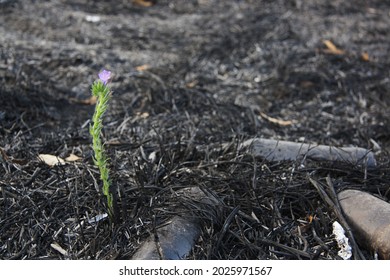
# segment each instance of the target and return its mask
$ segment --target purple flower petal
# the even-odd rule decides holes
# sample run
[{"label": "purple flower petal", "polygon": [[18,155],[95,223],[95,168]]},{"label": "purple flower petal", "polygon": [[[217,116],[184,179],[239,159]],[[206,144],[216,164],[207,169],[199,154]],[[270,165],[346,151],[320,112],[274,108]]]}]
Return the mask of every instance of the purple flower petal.
[{"label": "purple flower petal", "polygon": [[98,75],[100,80],[104,83],[102,84],[107,84],[107,83],[111,77],[111,72],[106,70],[102,70]]}]

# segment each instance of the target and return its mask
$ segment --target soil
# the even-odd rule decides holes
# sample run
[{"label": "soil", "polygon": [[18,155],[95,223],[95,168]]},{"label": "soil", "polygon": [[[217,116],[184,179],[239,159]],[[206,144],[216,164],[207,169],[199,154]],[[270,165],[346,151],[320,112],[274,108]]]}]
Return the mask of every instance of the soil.
[{"label": "soil", "polygon": [[[332,233],[332,224],[339,216],[310,181],[338,191],[347,188],[363,189],[388,201],[390,197],[390,54],[390,5],[388,1],[375,0],[251,1],[182,0],[134,1],[127,0],[105,1],[87,0],[17,1],[1,0],[0,8],[0,259],[129,259],[154,230],[176,215],[202,217],[202,233],[187,259],[339,259],[337,244]],[[370,169],[345,163],[313,162],[303,165],[298,162],[269,162],[241,152],[238,148],[241,142],[256,137],[339,146],[358,146],[374,151],[378,164],[377,168]],[[93,162],[89,127],[94,108],[89,87],[103,68],[114,72],[111,86],[113,93],[104,121],[103,137],[109,158],[110,173],[119,213],[114,224],[106,218],[96,222],[92,218],[107,212],[98,171]],[[211,209],[178,194],[179,189],[198,186],[211,194],[221,203],[219,209]],[[38,158],[41,153],[64,158],[74,154],[80,158],[62,165],[50,166]],[[375,259],[375,254],[354,243],[354,259]]]}]

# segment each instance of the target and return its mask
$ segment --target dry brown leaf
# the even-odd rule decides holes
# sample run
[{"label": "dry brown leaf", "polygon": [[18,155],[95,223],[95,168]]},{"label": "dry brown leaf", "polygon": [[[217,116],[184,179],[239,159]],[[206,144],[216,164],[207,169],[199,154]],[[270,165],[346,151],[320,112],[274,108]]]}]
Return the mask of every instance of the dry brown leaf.
[{"label": "dry brown leaf", "polygon": [[145,71],[149,69],[150,69],[150,65],[149,64],[146,64],[142,65],[135,67],[136,70],[140,72]]},{"label": "dry brown leaf", "polygon": [[194,80],[186,84],[187,88],[194,88],[198,83],[198,81],[196,80]]},{"label": "dry brown leaf", "polygon": [[136,116],[142,119],[145,119],[149,117],[149,113],[147,112],[138,112],[137,111]]},{"label": "dry brown leaf", "polygon": [[0,147],[0,162],[7,162],[20,165],[24,165],[28,163],[28,160],[24,159],[16,159],[7,155],[4,150]]},{"label": "dry brown leaf", "polygon": [[3,150],[4,149],[0,148],[0,162],[5,162],[9,160],[8,156],[6,154]]},{"label": "dry brown leaf", "polygon": [[53,155],[47,154],[39,154],[38,156],[39,160],[43,161],[45,163],[50,166],[61,165],[65,164],[65,161],[61,158]]},{"label": "dry brown leaf", "polygon": [[295,122],[296,121],[292,120],[287,121],[274,118],[269,116],[264,113],[260,112],[260,116],[265,119],[272,123],[277,124],[283,126],[288,126],[294,124]]},{"label": "dry brown leaf", "polygon": [[82,99],[70,98],[70,101],[76,103],[86,105],[95,105],[97,101],[97,97],[95,96],[91,96],[90,98],[81,100]]},{"label": "dry brown leaf", "polygon": [[311,81],[307,81],[305,80],[301,82],[300,85],[301,87],[306,88],[310,88],[316,85]]},{"label": "dry brown leaf", "polygon": [[82,158],[74,154],[70,154],[66,159],[65,157],[65,161],[69,162],[78,161],[76,160],[81,160]]},{"label": "dry brown leaf", "polygon": [[133,0],[133,3],[140,6],[145,7],[150,7],[155,4],[155,1],[151,0]]},{"label": "dry brown leaf", "polygon": [[328,49],[324,51],[327,53],[338,55],[342,55],[346,52],[338,48],[329,40],[323,40],[323,42],[327,48]]},{"label": "dry brown leaf", "polygon": [[116,138],[115,139],[111,139],[105,142],[105,145],[114,146],[121,145],[124,143],[122,142]]},{"label": "dry brown leaf", "polygon": [[367,52],[363,52],[361,55],[361,59],[364,61],[366,61],[366,62],[370,60],[369,54]]}]

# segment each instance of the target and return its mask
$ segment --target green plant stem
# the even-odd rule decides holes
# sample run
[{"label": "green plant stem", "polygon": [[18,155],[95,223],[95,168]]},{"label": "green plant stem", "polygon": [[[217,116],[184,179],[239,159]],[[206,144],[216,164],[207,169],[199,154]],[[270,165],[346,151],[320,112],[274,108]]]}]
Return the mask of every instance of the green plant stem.
[{"label": "green plant stem", "polygon": [[90,133],[92,137],[93,142],[94,160],[95,165],[99,168],[100,173],[100,177],[103,183],[103,194],[106,196],[107,200],[108,213],[112,222],[114,219],[114,215],[113,196],[110,190],[111,182],[109,178],[109,171],[107,158],[105,153],[104,146],[100,137],[102,130],[102,118],[108,107],[108,102],[110,98],[110,90],[108,86],[104,84],[100,81],[96,81],[92,86],[91,90],[93,95],[97,97],[97,101],[94,114],[92,120],[92,124],[90,127]]}]

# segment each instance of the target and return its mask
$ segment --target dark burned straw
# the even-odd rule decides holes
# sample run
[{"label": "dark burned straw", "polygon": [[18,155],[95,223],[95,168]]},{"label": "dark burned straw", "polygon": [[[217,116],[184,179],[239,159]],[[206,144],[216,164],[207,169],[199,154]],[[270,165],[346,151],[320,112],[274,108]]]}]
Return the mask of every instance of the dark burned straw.
[{"label": "dark burned straw", "polygon": [[109,174],[108,161],[104,150],[104,146],[100,137],[103,125],[102,124],[102,118],[108,107],[108,102],[110,98],[111,92],[110,87],[107,85],[109,81],[111,76],[111,71],[104,70],[99,73],[99,79],[94,82],[91,89],[92,95],[96,97],[97,99],[95,110],[92,120],[92,124],[90,127],[90,133],[92,137],[93,143],[94,157],[94,161],[95,165],[99,168],[100,173],[100,177],[103,183],[103,193],[107,199],[108,213],[110,218],[112,222],[114,217],[113,196],[110,191],[111,182],[109,178]]}]

